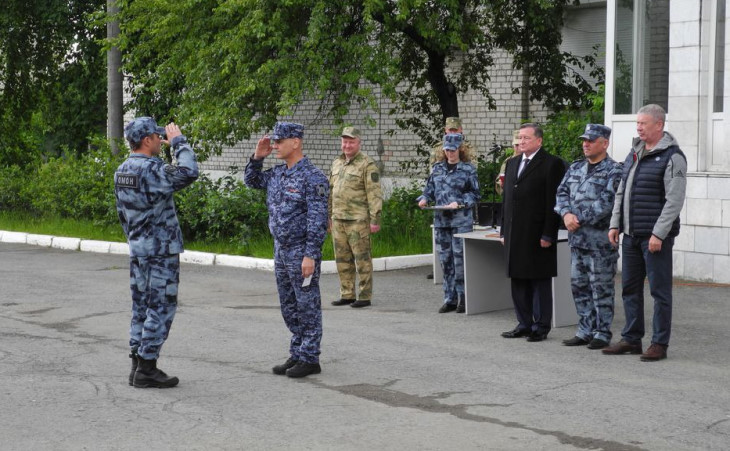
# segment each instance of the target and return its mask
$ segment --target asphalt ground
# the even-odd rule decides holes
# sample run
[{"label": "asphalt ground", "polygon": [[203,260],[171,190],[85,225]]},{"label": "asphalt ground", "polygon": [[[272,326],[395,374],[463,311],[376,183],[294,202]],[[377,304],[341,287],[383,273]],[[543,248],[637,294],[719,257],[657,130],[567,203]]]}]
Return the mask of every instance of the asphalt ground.
[{"label": "asphalt ground", "polygon": [[[158,365],[182,381],[173,389],[137,389],[129,386],[128,332],[130,303],[127,256],[87,253],[0,242],[0,450],[263,450],[280,449],[335,450],[723,450],[730,449],[729,287],[675,281],[673,334],[667,361],[640,363],[638,356],[604,356],[599,351],[561,346],[561,340],[572,337],[574,327],[555,328],[544,343],[499,337],[516,324],[512,310],[478,315],[438,314],[442,289],[426,279],[429,267],[375,273],[375,305],[361,310],[330,305],[338,296],[336,275],[322,276],[324,331],[320,374],[297,380],[271,374],[271,367],[286,360],[289,335],[281,318],[273,273],[216,266],[182,265],[178,314]],[[625,320],[619,299],[614,323],[615,341]],[[650,324],[652,304],[648,301],[646,318]]]}]

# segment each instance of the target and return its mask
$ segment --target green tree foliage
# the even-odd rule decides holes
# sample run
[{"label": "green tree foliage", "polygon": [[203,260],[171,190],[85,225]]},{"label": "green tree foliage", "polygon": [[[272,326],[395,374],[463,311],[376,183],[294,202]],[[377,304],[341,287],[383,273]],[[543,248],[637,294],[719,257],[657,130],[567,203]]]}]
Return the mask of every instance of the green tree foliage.
[{"label": "green tree foliage", "polygon": [[47,154],[57,154],[60,147],[84,151],[88,146],[88,136],[94,133],[104,133],[106,120],[105,88],[106,66],[100,43],[104,35],[103,21],[97,24],[92,14],[104,11],[105,0],[3,0],[0,10],[0,166],[23,164],[39,156],[41,148]]},{"label": "green tree foliage", "polygon": [[491,108],[496,105],[489,91],[490,73],[496,52],[503,49],[514,56],[514,69],[525,71],[530,76],[529,96],[556,108],[577,103],[590,86],[570,68],[584,62],[559,50],[564,6],[572,0],[494,0],[489,2],[462,0],[286,0],[120,0],[121,35],[118,43],[123,52],[125,72],[131,74],[135,92],[134,107],[141,112],[184,123],[191,136],[203,138],[210,144],[231,144],[273,124],[277,118],[293,113],[304,100],[318,101],[320,117],[332,118],[337,124],[349,110],[378,111],[378,94],[394,102],[399,127],[415,132],[424,141],[424,151],[440,135],[445,117],[458,115],[458,94],[468,91],[479,92]]}]

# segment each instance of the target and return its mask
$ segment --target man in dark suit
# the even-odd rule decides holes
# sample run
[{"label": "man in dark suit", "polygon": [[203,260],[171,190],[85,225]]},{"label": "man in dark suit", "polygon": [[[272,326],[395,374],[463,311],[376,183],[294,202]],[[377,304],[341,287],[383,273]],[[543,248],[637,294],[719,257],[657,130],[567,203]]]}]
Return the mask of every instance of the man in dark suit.
[{"label": "man in dark suit", "polygon": [[528,341],[535,342],[545,340],[551,328],[552,312],[552,277],[557,276],[557,237],[560,218],[553,210],[556,202],[556,192],[566,169],[564,161],[542,149],[542,130],[538,124],[528,123],[520,127],[519,139],[522,157],[508,160],[505,172],[501,237],[505,252],[507,276],[511,278],[512,297],[518,324],[513,330],[501,334],[505,338],[527,337]]}]

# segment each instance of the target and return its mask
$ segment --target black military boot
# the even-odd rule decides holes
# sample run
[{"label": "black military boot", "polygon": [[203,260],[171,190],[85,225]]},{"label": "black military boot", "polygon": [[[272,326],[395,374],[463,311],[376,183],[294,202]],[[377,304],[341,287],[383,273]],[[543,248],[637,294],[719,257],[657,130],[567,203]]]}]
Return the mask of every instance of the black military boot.
[{"label": "black military boot", "polygon": [[465,295],[463,294],[459,294],[458,305],[457,303],[456,313],[465,313]]},{"label": "black military boot", "polygon": [[273,373],[277,375],[285,375],[287,370],[295,366],[299,361],[294,358],[290,356],[283,364],[277,365],[272,368]]},{"label": "black military boot", "polygon": [[317,374],[321,373],[321,368],[319,363],[308,363],[299,361],[291,368],[286,371],[286,375],[291,378],[299,378],[304,377],[311,374]]},{"label": "black military boot", "polygon": [[178,377],[170,377],[161,370],[156,367],[157,360],[146,360],[138,356],[138,365],[134,376],[133,385],[138,388],[167,388],[176,386],[179,382]]},{"label": "black military boot", "polygon": [[136,350],[134,350],[130,352],[129,357],[130,357],[132,362],[131,365],[131,371],[129,377],[129,385],[133,387],[134,378],[138,365],[138,356],[136,352]]}]

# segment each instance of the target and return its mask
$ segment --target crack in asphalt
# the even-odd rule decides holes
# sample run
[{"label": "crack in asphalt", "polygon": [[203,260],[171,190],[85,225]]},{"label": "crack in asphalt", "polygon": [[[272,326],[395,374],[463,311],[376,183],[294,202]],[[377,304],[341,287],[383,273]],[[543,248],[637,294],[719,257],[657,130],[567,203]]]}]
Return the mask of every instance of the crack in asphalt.
[{"label": "crack in asphalt", "polygon": [[381,386],[369,384],[358,384],[339,386],[331,386],[314,379],[305,380],[315,386],[371,401],[391,407],[416,409],[424,412],[449,414],[463,420],[492,424],[505,427],[529,431],[541,435],[554,437],[562,444],[573,446],[577,448],[593,450],[598,449],[616,451],[641,451],[643,448],[614,441],[571,435],[563,432],[532,427],[524,424],[512,421],[506,421],[496,418],[469,413],[467,409],[471,407],[510,407],[510,404],[456,404],[452,405],[440,403],[439,401],[455,393],[440,393],[430,396],[418,396],[394,390],[388,388],[396,381],[392,381]]}]

